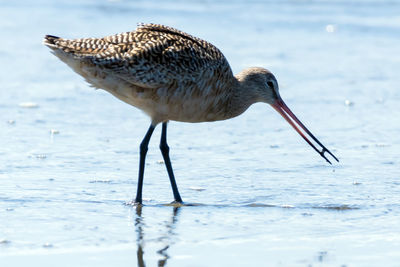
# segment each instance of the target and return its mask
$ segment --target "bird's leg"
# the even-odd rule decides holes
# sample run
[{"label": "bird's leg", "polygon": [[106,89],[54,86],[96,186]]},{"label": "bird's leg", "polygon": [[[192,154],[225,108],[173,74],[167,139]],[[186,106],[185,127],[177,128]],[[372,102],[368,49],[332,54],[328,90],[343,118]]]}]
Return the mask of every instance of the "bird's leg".
[{"label": "bird's leg", "polygon": [[148,149],[148,145],[153,132],[155,128],[156,127],[151,124],[145,136],[140,145],[140,154],[139,173],[138,180],[137,193],[135,201],[135,203],[139,205],[142,204],[142,196],[143,180],[145,163],[145,159]]},{"label": "bird's leg", "polygon": [[160,144],[160,148],[166,166],[174,196],[175,202],[180,203],[182,203],[182,200],[178,190],[170,160],[169,153],[169,147],[167,143],[167,122],[163,122],[162,126],[162,130]]}]

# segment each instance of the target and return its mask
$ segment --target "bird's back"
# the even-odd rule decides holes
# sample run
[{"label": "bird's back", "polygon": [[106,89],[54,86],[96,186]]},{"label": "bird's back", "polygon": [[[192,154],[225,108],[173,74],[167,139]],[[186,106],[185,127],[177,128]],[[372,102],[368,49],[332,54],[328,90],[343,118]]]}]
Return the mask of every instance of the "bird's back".
[{"label": "bird's back", "polygon": [[142,24],[134,31],[109,36],[102,38],[88,38],[69,40],[47,35],[44,42],[53,52],[57,56],[94,86],[108,91],[122,100],[143,110],[147,113],[156,121],[174,120],[189,121],[202,121],[220,119],[224,116],[223,99],[228,92],[224,92],[234,80],[230,66],[221,51],[208,42],[167,26],[151,24]]}]

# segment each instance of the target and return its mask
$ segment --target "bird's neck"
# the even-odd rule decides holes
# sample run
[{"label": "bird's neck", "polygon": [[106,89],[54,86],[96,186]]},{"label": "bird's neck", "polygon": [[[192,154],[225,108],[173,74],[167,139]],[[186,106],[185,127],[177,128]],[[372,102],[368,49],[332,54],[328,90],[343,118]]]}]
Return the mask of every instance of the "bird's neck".
[{"label": "bird's neck", "polygon": [[259,98],[257,94],[254,89],[248,81],[240,73],[235,76],[235,80],[233,83],[232,87],[231,108],[233,117],[241,114],[247,110],[253,103],[259,102],[258,98]]}]

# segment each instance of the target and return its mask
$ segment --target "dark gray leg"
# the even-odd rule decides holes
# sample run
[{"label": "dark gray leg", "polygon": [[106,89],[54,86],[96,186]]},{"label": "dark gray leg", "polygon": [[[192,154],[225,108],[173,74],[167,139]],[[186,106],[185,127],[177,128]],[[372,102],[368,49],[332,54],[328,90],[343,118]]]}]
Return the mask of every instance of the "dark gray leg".
[{"label": "dark gray leg", "polygon": [[143,180],[145,163],[145,159],[148,149],[148,145],[153,132],[155,128],[156,127],[151,124],[145,136],[140,145],[140,154],[139,173],[138,180],[137,193],[135,201],[136,204],[142,204],[142,196]]},{"label": "dark gray leg", "polygon": [[169,155],[169,147],[167,143],[167,122],[162,123],[162,131],[160,144],[160,148],[166,166],[174,196],[175,202],[182,203],[182,200],[179,193],[175,179]]}]

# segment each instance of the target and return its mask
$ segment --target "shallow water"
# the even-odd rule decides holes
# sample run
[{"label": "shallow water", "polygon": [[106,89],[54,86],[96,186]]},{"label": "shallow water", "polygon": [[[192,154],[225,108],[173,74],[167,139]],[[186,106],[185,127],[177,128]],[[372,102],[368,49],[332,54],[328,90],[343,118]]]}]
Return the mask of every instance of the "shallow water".
[{"label": "shallow water", "polygon": [[[165,266],[400,266],[400,173],[399,168],[400,134],[400,107],[398,37],[400,33],[400,4],[394,1],[139,1],[56,1],[43,0],[35,3],[20,1],[0,1],[1,64],[0,79],[0,266]],[[253,65],[266,67],[274,72],[280,84],[280,92],[288,105],[322,142],[340,159],[340,163],[330,166],[302,140],[278,114],[265,104],[254,104],[244,115],[228,121],[196,124],[170,122],[168,135],[173,165],[182,197],[190,205],[177,208],[167,205],[173,197],[159,148],[160,129],[156,130],[149,147],[144,184],[144,207],[139,210],[127,204],[135,195],[138,166],[138,147],[150,121],[143,113],[121,102],[105,92],[89,88],[82,79],[56,58],[40,43],[46,33],[72,38],[84,36],[101,36],[134,29],[137,22],[154,22],[173,26],[210,41],[223,51],[235,72]]]}]

